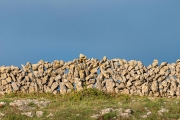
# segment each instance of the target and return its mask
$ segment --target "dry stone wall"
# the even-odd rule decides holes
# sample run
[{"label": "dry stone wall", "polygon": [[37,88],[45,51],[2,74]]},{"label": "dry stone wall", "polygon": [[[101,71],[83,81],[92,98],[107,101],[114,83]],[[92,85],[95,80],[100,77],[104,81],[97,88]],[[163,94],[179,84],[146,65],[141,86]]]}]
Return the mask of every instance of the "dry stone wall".
[{"label": "dry stone wall", "polygon": [[14,66],[0,66],[0,90],[1,94],[14,92],[18,91],[24,93],[41,93],[46,92],[56,94],[58,93],[63,94],[70,92],[73,90],[79,91],[88,88],[95,88],[99,90],[103,91],[107,93],[118,93],[136,95],[144,96],[165,97],[180,97],[180,60],[178,60],[174,63],[170,64],[166,62],[162,62],[159,66],[158,64],[158,60],[154,60],[152,64],[147,67],[143,65],[141,61],[132,60],[127,62],[125,59],[114,59],[108,60],[107,57],[103,57],[103,59],[99,61],[98,59],[89,59],[81,53],[78,59],[74,59],[73,61],[65,62],[61,60],[56,60],[51,63],[41,60],[36,64],[32,64],[28,61],[26,65],[22,65],[22,69]]}]

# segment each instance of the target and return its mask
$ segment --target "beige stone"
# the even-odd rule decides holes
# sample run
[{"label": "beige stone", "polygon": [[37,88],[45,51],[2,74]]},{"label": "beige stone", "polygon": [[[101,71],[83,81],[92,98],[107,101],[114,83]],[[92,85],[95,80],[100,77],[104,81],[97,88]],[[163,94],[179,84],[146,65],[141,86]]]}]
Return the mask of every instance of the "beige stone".
[{"label": "beige stone", "polygon": [[106,80],[106,85],[107,93],[114,93],[115,91],[114,87],[115,85],[114,81],[111,79],[106,79],[105,82]]},{"label": "beige stone", "polygon": [[64,94],[67,93],[67,90],[64,83],[62,82],[60,82],[60,94]]},{"label": "beige stone", "polygon": [[139,86],[143,83],[139,80],[136,80],[134,85],[137,86]]},{"label": "beige stone", "polygon": [[80,79],[85,79],[85,74],[84,70],[80,70],[79,73]]},{"label": "beige stone", "polygon": [[124,90],[120,92],[123,94],[130,94],[130,91],[127,89],[122,89]]},{"label": "beige stone", "polygon": [[158,61],[159,60],[155,59],[152,64],[152,67],[157,67],[158,65]]},{"label": "beige stone", "polygon": [[42,66],[41,64],[38,68],[38,70],[39,76],[43,76],[44,68],[43,64]]},{"label": "beige stone", "polygon": [[102,60],[105,62],[107,61],[107,57],[105,55]]},{"label": "beige stone", "polygon": [[116,86],[115,91],[116,94],[119,93],[119,88],[117,87]]},{"label": "beige stone", "polygon": [[105,78],[109,78],[109,76],[104,69],[100,68],[102,74],[103,74]]},{"label": "beige stone", "polygon": [[13,90],[14,91],[20,90],[19,89],[17,85],[16,82],[12,82],[12,85],[11,83]]},{"label": "beige stone", "polygon": [[153,81],[151,87],[151,89],[153,93],[158,92],[158,88],[159,90],[158,85],[157,81]]},{"label": "beige stone", "polygon": [[48,84],[49,87],[51,87],[54,81],[54,77],[50,77]]},{"label": "beige stone", "polygon": [[97,77],[96,80],[96,86],[95,86],[98,90],[102,90],[102,82],[104,78],[104,77],[101,72]]},{"label": "beige stone", "polygon": [[56,82],[60,81],[61,77],[62,79],[61,75],[57,75],[55,78],[55,81],[58,81]]},{"label": "beige stone", "polygon": [[6,78],[6,81],[9,83],[13,82],[12,81],[12,79],[13,78],[10,77]]},{"label": "beige stone", "polygon": [[54,82],[51,87],[51,91],[53,91],[60,85],[56,82]]},{"label": "beige stone", "polygon": [[128,81],[126,85],[128,87],[132,86],[132,82],[130,81]]},{"label": "beige stone", "polygon": [[43,112],[41,111],[36,111],[36,116],[39,118],[43,116]]},{"label": "beige stone", "polygon": [[77,91],[79,91],[83,89],[82,85],[82,81],[78,78],[75,78],[74,80],[75,86]]},{"label": "beige stone", "polygon": [[149,85],[147,81],[146,83],[142,84],[142,94],[147,96],[149,93]]},{"label": "beige stone", "polygon": [[29,93],[34,93],[35,91],[35,87],[33,86],[29,86]]},{"label": "beige stone", "polygon": [[15,83],[17,81],[13,73],[10,73],[10,76]]},{"label": "beige stone", "polygon": [[6,86],[6,93],[8,94],[12,93],[13,90],[12,89],[11,85],[9,84],[7,85]]},{"label": "beige stone", "polygon": [[4,86],[8,84],[6,80],[2,80],[2,86]]}]

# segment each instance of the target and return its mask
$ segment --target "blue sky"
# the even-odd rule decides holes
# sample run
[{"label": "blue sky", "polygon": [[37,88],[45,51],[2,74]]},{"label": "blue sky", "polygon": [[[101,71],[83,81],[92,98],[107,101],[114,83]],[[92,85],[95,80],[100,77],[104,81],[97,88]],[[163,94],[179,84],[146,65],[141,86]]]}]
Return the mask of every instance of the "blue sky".
[{"label": "blue sky", "polygon": [[180,58],[180,1],[178,0],[76,0],[72,1],[68,0],[17,0],[12,1],[2,0],[0,2],[0,66],[5,65],[7,66],[12,65],[19,66],[29,61],[32,63],[36,63],[42,59],[51,62],[55,60],[60,60],[69,61],[79,57],[80,52],[84,54],[89,58],[95,58],[102,59],[103,55],[108,57],[108,59],[119,58],[129,60],[140,60],[146,65],[151,64],[154,59],[158,59],[160,63],[165,61],[171,63]]}]

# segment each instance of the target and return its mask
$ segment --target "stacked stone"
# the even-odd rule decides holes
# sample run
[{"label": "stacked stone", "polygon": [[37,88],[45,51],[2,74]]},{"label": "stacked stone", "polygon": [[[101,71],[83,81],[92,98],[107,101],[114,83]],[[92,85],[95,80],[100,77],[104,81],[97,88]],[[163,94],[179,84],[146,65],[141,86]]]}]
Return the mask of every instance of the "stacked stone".
[{"label": "stacked stone", "polygon": [[95,88],[99,90],[103,91],[107,93],[118,93],[136,95],[144,96],[165,97],[180,97],[180,60],[178,60],[174,63],[170,64],[166,62],[162,62],[159,66],[158,64],[158,60],[155,59],[152,64],[147,67],[143,65],[141,61],[132,60],[128,61],[124,59],[114,59],[108,60],[105,55],[102,60],[94,59],[95,58],[89,59],[84,55],[80,54],[79,58],[65,63],[64,61],[60,60],[54,60],[52,63],[41,60],[36,64],[32,64],[27,61],[26,65],[22,65],[22,69],[14,66],[0,66],[0,93],[9,93],[18,91],[25,93],[40,93],[47,92],[55,94],[59,93],[64,94],[72,91],[73,90],[79,91],[88,88]]}]

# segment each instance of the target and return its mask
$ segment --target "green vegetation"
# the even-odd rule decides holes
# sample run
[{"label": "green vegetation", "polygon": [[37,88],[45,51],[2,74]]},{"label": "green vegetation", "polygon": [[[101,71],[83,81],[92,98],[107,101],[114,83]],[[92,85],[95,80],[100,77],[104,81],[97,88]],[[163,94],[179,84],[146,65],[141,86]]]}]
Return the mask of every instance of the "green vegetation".
[{"label": "green vegetation", "polygon": [[[1,120],[25,120],[23,119],[32,120],[40,119],[45,120],[53,119],[51,120],[95,120],[91,116],[98,114],[100,115],[96,118],[99,120],[113,120],[134,119],[139,120],[143,119],[154,120],[169,119],[174,120],[180,118],[180,99],[174,98],[153,98],[147,97],[133,96],[118,94],[117,95],[113,94],[106,94],[102,92],[95,89],[87,89],[82,91],[69,93],[65,95],[54,95],[49,93],[45,94],[46,93],[40,94],[27,94],[13,93],[9,95],[0,96],[0,102],[6,102],[6,104],[0,108],[0,113],[6,114],[3,116],[0,115]],[[37,105],[31,102],[28,105],[28,106],[37,108],[29,111],[33,111],[33,117],[28,117],[20,113],[25,111],[18,110],[16,106],[9,106],[9,103],[15,100],[19,100],[20,99],[30,99],[43,100],[45,99],[51,101],[49,105],[43,108],[38,108]],[[133,111],[129,118],[124,118],[120,116],[118,111],[114,111],[101,115],[99,111],[106,108],[112,108],[113,110],[122,108],[122,110],[129,109]],[[43,116],[39,118],[36,115],[36,111],[43,111]],[[169,111],[162,113],[162,116],[158,114],[158,111],[164,108]],[[143,115],[147,114],[148,111],[152,111],[150,112],[153,113],[146,118],[142,118]],[[47,117],[51,112],[54,116]]]}]

